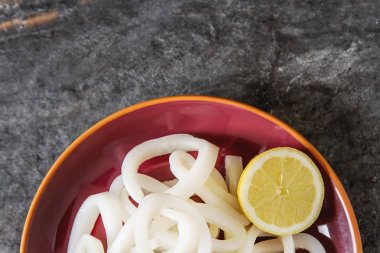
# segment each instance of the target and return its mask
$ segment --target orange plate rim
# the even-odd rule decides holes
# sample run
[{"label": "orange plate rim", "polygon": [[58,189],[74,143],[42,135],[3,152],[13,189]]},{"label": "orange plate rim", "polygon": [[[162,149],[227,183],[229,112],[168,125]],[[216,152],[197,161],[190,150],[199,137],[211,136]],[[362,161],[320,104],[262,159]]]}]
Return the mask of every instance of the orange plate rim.
[{"label": "orange plate rim", "polygon": [[164,103],[181,101],[208,102],[223,104],[243,109],[258,115],[282,127],[298,141],[317,159],[327,172],[344,203],[347,214],[354,233],[354,237],[356,248],[356,253],[362,253],[362,244],[358,225],[352,206],[346,193],[341,183],[332,168],[317,149],[299,133],[287,124],[266,112],[250,105],[223,98],[207,96],[187,95],[181,96],[174,96],[158,98],[149,100],[132,105],[116,112],[101,120],[83,133],[73,142],[68,147],[58,158],[49,170],[39,187],[33,199],[25,221],[21,240],[20,253],[26,253],[26,249],[31,222],[42,195],[55,173],[66,158],[84,141],[95,132],[107,124],[116,119],[127,114],[140,109]]}]

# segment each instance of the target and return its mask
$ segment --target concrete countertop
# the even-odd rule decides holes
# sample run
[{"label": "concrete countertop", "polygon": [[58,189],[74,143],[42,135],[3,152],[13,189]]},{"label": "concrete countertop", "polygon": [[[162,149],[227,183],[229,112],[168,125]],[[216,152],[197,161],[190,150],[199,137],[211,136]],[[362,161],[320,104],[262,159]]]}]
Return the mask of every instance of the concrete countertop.
[{"label": "concrete countertop", "polygon": [[380,75],[380,4],[379,0],[357,1],[270,1],[264,0],[250,1],[118,1],[112,0],[44,1],[0,0],[0,253],[17,252],[23,225],[31,200],[46,173],[55,160],[73,140],[89,127],[109,114],[127,106],[151,98],[181,94],[199,94],[223,97],[247,103],[267,111],[291,125],[312,142],[330,163],[346,189],[358,219],[365,253],[380,252]]}]

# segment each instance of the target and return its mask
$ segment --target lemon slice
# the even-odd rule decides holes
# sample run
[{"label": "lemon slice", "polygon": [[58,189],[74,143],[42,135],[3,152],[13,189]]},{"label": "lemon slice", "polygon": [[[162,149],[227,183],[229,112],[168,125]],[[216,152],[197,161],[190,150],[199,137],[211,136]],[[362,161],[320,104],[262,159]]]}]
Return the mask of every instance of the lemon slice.
[{"label": "lemon slice", "polygon": [[277,235],[288,235],[300,232],[311,226],[318,216],[320,212],[324,196],[324,184],[320,173],[317,167],[311,159],[305,154],[297,149],[286,147],[281,147],[268,150],[254,157],[248,164],[244,170],[239,180],[238,187],[238,198],[242,209],[246,216],[258,227],[264,231],[270,233]]}]

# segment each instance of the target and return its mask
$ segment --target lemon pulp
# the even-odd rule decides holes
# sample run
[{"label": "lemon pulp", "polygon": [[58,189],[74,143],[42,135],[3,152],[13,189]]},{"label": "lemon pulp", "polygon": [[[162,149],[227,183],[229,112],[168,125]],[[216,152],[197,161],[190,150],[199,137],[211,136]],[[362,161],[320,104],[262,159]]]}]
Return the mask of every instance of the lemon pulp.
[{"label": "lemon pulp", "polygon": [[239,201],[243,211],[252,222],[261,229],[267,232],[278,235],[284,235],[297,233],[307,228],[315,221],[319,214],[322,205],[324,192],[323,181],[319,171],[317,167],[311,159],[304,153],[295,149],[286,147],[281,147],[268,150],[255,157],[246,167],[239,181],[238,190]]}]

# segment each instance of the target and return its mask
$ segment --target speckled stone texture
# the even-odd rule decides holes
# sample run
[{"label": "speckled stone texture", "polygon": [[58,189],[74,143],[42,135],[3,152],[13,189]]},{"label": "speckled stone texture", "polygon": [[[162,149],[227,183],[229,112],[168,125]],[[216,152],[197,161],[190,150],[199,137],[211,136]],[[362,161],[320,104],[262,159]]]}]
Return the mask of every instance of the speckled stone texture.
[{"label": "speckled stone texture", "polygon": [[314,144],[331,164],[344,186],[356,212],[366,253],[380,252],[380,154],[380,0],[356,1],[269,1],[265,0],[247,1],[117,1],[113,0],[91,1],[59,1],[37,0],[8,5],[13,0],[0,0],[0,22],[16,18],[26,19],[31,15],[52,10],[58,11],[59,17],[51,23],[30,28],[18,26],[0,33],[0,253],[17,252],[24,221],[33,196],[46,173],[59,154],[78,136],[97,121],[126,106],[151,98],[181,94],[202,94],[228,98],[247,103],[267,111],[293,126]]}]

